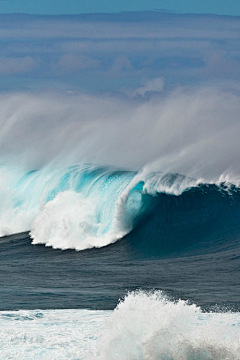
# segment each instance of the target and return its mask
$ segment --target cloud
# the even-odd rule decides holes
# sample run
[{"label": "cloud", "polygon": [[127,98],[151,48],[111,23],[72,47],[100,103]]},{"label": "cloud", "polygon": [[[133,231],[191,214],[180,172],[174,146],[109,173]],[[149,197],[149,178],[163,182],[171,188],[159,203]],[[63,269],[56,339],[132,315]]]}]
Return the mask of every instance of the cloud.
[{"label": "cloud", "polygon": [[208,54],[206,54],[205,61],[205,72],[208,74],[216,74],[221,76],[233,74],[235,75],[240,73],[240,63],[239,59],[235,58],[232,58],[230,54],[229,55],[226,51],[218,49],[220,50],[211,51],[210,50]]},{"label": "cloud", "polygon": [[164,82],[163,78],[156,78],[154,79],[146,80],[143,86],[136,89],[134,93],[134,96],[140,95],[143,96],[150,92],[155,92],[160,93],[163,91],[164,87]]},{"label": "cloud", "polygon": [[66,38],[77,39],[81,38],[88,39],[130,39],[134,38],[143,39],[169,39],[176,38],[180,39],[184,38],[195,39],[226,39],[233,38],[238,39],[240,30],[239,17],[218,16],[210,15],[176,15],[165,13],[144,13],[142,15],[127,13],[123,15],[111,14],[95,14],[95,16],[45,16],[13,15],[0,15],[2,26],[0,38],[15,39],[13,38],[30,39],[38,38],[47,39],[68,39]]},{"label": "cloud", "polygon": [[53,65],[53,68],[55,72],[63,74],[66,73],[71,73],[76,71],[80,69],[89,69],[96,68],[99,64],[99,60],[94,59],[84,56],[77,56],[73,54],[65,54],[58,59],[57,63]]},{"label": "cloud", "polygon": [[112,74],[116,75],[121,74],[121,72],[125,70],[132,69],[132,67],[131,63],[127,57],[125,56],[120,56],[116,58],[115,58],[111,67],[110,72]]},{"label": "cloud", "polygon": [[29,56],[25,57],[16,58],[12,57],[2,57],[4,56],[0,57],[0,74],[4,75],[11,74],[15,74],[24,73],[32,71],[36,64],[35,60]]},{"label": "cloud", "polygon": [[[176,15],[165,13],[101,14],[75,16],[50,16],[0,15],[0,30],[2,67],[4,74],[21,74],[26,77],[33,87],[37,88],[39,82],[47,87],[60,87],[64,83],[65,88],[84,88],[88,91],[106,90],[115,91],[129,88],[133,92],[140,87],[141,79],[145,78],[149,80],[164,77],[166,86],[176,83],[185,85],[190,83],[201,84],[202,82],[215,83],[220,80],[240,80],[240,50],[238,45],[240,40],[240,17],[217,16],[207,15]],[[28,75],[31,68],[31,80]],[[33,61],[38,63],[34,66]]]}]

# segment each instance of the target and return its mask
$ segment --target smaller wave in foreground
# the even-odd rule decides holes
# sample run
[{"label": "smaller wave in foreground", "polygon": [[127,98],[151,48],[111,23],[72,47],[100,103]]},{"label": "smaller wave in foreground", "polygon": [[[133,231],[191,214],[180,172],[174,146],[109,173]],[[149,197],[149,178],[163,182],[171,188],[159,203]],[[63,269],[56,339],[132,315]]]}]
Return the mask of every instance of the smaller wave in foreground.
[{"label": "smaller wave in foreground", "polygon": [[240,348],[240,313],[203,313],[200,308],[195,305],[190,305],[186,302],[181,300],[174,302],[169,300],[159,291],[153,293],[149,294],[142,292],[130,293],[117,307],[107,321],[106,329],[101,340],[101,354],[100,358],[106,360],[114,359],[125,360],[133,359],[142,360],[215,360],[239,360]]},{"label": "smaller wave in foreground", "polygon": [[160,291],[149,293],[139,291],[128,294],[119,304],[114,311],[96,311],[68,309],[64,310],[25,310],[0,312],[1,323],[0,328],[0,334],[1,360],[15,358],[29,360],[35,359],[54,360],[69,359],[90,360],[94,359],[105,360],[127,360],[131,359],[140,360],[239,360],[240,348],[240,313],[222,312],[203,313],[199,307],[181,300],[171,301],[164,296]]}]

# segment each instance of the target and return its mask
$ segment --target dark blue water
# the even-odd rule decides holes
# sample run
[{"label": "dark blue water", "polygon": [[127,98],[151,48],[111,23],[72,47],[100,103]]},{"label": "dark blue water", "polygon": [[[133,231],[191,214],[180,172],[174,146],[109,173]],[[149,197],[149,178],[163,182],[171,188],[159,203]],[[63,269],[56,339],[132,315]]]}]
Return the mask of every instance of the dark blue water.
[{"label": "dark blue water", "polygon": [[138,288],[147,289],[162,289],[174,297],[188,299],[206,308],[216,305],[229,306],[236,309],[240,309],[240,284],[239,280],[240,260],[240,248],[237,243],[226,250],[209,254],[166,258],[162,259],[135,259],[131,256],[132,248],[129,256],[129,246],[122,244],[114,244],[102,249],[94,249],[78,252],[71,250],[64,251],[47,248],[41,245],[34,246],[30,244],[30,238],[26,235],[20,235],[1,242],[0,270],[1,310],[14,309],[31,309],[40,308],[44,309],[71,308],[111,309],[115,307],[119,299],[130,290]]},{"label": "dark blue water", "polygon": [[[176,191],[186,178],[175,174],[160,177],[161,185],[168,186],[168,190],[175,185],[175,193],[158,192],[155,180],[150,183],[154,191],[146,190],[146,181],[135,181],[124,197],[122,196],[136,174],[132,172],[114,172],[101,168],[94,169],[74,167],[55,173],[43,181],[45,173],[31,172],[21,177],[16,183],[15,188],[19,191],[15,197],[12,217],[21,215],[17,220],[25,218],[19,210],[34,209],[34,204],[44,197],[46,214],[37,222],[39,241],[45,243],[44,235],[49,236],[50,245],[65,248],[76,247],[79,231],[79,241],[90,234],[91,238],[98,239],[109,233],[117,220],[125,230],[126,235],[114,243],[98,248],[92,248],[92,244],[84,246],[90,248],[83,251],[54,249],[43,245],[33,245],[28,232],[2,237],[0,241],[0,310],[27,309],[59,309],[63,308],[114,309],[120,299],[130,291],[138,289],[150,290],[159,289],[174,299],[181,298],[197,304],[206,309],[211,309],[216,305],[221,308],[240,309],[240,283],[239,279],[240,261],[240,190],[237,186],[222,184],[203,184],[186,187],[181,191]],[[97,205],[79,198],[79,193],[84,193],[85,198],[93,198]],[[61,232],[66,230],[69,237]],[[76,218],[78,227],[73,224]],[[10,225],[14,228],[14,219]],[[91,221],[97,222],[91,227]],[[71,210],[78,202],[78,207]],[[41,231],[49,223],[44,232]],[[90,217],[84,217],[90,212]]]}]

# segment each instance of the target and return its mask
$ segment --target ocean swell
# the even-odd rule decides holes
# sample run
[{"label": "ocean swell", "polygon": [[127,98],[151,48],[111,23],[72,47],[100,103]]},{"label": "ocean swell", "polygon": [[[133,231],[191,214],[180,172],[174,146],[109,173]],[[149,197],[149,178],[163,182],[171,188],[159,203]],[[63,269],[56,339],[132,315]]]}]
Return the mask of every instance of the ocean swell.
[{"label": "ocean swell", "polygon": [[230,184],[205,184],[200,181],[177,174],[154,173],[143,170],[139,172],[122,171],[107,167],[94,166],[89,164],[66,167],[48,167],[25,173],[19,169],[1,166],[1,221],[0,228],[2,236],[25,231],[30,231],[33,244],[43,244],[54,248],[83,250],[88,248],[105,246],[124,238],[123,242],[143,253],[156,256],[172,252],[178,252],[202,242],[208,245],[224,244],[231,247],[232,238],[239,236],[240,204],[240,192],[238,187]]}]

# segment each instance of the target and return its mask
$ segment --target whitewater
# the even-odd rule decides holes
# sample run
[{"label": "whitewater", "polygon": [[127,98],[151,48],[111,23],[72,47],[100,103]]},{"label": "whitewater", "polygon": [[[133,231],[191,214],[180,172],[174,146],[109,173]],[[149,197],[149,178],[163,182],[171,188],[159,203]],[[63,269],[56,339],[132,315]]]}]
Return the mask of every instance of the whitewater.
[{"label": "whitewater", "polygon": [[120,303],[114,311],[61,310],[1,312],[1,325],[0,329],[1,339],[0,346],[2,359],[8,359],[14,356],[26,359],[80,359],[84,360],[93,358],[100,359],[177,359],[189,360],[196,359],[239,359],[240,343],[240,313],[204,313],[195,305],[190,305],[183,301],[169,301],[160,291],[151,294],[140,292],[128,294],[126,298]]},{"label": "whitewater", "polygon": [[161,94],[154,94],[150,98],[53,92],[45,93],[8,93],[0,95],[1,116],[0,149],[0,261],[1,283],[0,320],[0,343],[1,359],[109,359],[240,360],[240,314],[239,262],[240,212],[239,126],[240,96],[238,85],[229,84],[224,87],[180,88]]}]

